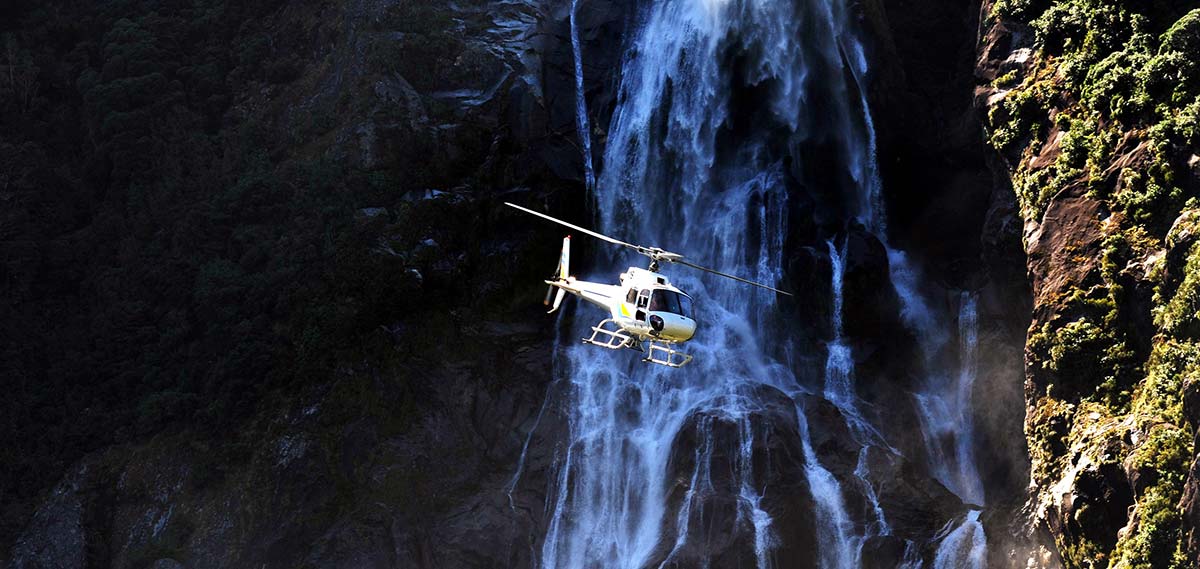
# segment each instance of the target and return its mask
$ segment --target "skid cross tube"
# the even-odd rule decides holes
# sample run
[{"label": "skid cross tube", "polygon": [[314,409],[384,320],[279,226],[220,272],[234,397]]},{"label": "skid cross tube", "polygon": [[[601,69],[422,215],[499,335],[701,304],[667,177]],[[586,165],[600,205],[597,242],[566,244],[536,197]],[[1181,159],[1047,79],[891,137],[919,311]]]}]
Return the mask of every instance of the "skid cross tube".
[{"label": "skid cross tube", "polygon": [[[612,319],[605,319],[597,325],[592,327],[592,334],[590,338],[583,338],[582,342],[610,349],[618,349],[632,346],[636,341],[630,336],[623,333],[619,326],[618,327]],[[614,331],[607,328],[608,324],[616,328]]]},{"label": "skid cross tube", "polygon": [[690,362],[694,357],[690,355],[673,349],[670,343],[654,340],[648,341],[648,349],[643,362],[658,364],[674,368],[679,368]]}]

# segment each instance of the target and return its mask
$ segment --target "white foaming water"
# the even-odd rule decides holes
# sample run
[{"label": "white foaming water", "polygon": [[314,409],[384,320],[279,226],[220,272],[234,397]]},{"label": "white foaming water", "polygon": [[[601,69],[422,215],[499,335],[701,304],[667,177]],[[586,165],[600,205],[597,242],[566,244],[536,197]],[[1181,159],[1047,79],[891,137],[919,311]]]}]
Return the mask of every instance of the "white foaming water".
[{"label": "white foaming water", "polygon": [[915,395],[934,474],[945,486],[969,503],[980,505],[984,502],[984,491],[978,474],[974,456],[974,424],[972,404],[973,387],[977,372],[978,319],[975,298],[966,292],[960,294],[960,304],[958,318],[958,370],[948,373],[937,371],[932,361],[927,361],[927,366],[933,368],[922,391]]},{"label": "white foaming water", "polygon": [[983,526],[979,521],[980,511],[972,510],[967,515],[964,521],[961,525],[946,536],[936,553],[933,565],[934,569],[974,569],[986,567],[986,539]]},{"label": "white foaming water", "polygon": [[[832,123],[845,165],[858,185],[857,218],[886,244],[881,188],[875,158],[875,134],[862,83],[867,71],[864,47],[850,31],[852,16],[839,0],[662,0],[646,7],[623,67],[620,90],[596,190],[600,230],[619,238],[677,251],[705,264],[771,285],[781,278],[788,217],[783,162],[768,142],[782,131],[794,141],[803,140],[817,124]],[[555,372],[567,381],[565,400],[569,434],[558,454],[547,501],[548,524],[541,551],[542,568],[666,566],[682,551],[704,551],[706,532],[692,526],[704,508],[704,496],[718,491],[712,469],[715,422],[734,425],[738,452],[727,481],[737,501],[736,528],[720,528],[752,543],[757,567],[767,567],[777,539],[754,474],[755,431],[750,427],[758,406],[747,386],[761,384],[794,396],[807,480],[814,502],[820,567],[843,569],[861,566],[864,539],[891,532],[868,479],[867,445],[882,445],[883,437],[859,412],[851,349],[841,334],[843,254],[831,243],[834,337],[827,345],[823,392],[842,411],[863,448],[854,475],[876,519],[856,525],[847,510],[844,488],[817,456],[794,372],[771,356],[779,340],[773,294],[730,281],[664,266],[673,282],[694,296],[700,330],[686,348],[697,358],[684,369],[670,370],[637,362],[636,355],[569,343]],[[739,55],[738,82],[764,87],[758,120],[774,125],[765,131],[739,132],[736,144],[728,136],[733,78],[728,53]],[[590,187],[593,183],[576,0],[570,12],[579,126]],[[697,446],[682,450],[696,462],[688,472],[671,473],[669,466],[678,437],[686,426]],[[816,87],[829,99],[819,122],[812,117],[807,102]],[[604,316],[587,306],[577,312],[576,334]],[[600,262],[595,280],[608,279],[631,258]],[[675,504],[668,504],[676,479],[690,480]],[[920,300],[915,281],[905,306]],[[848,65],[856,81],[844,81]]]},{"label": "white foaming water", "polygon": [[869,446],[864,445],[860,451],[854,474],[858,479],[863,492],[872,508],[875,518],[872,526],[867,528],[867,535],[891,535],[891,529],[886,520],[885,514],[878,500],[877,492],[867,479],[869,473],[868,458]]},{"label": "white foaming water", "polygon": [[[578,345],[566,347],[568,364],[558,372],[569,379],[569,451],[564,453],[542,551],[542,567],[644,567],[666,543],[671,555],[705,534],[689,529],[695,508],[703,507],[697,492],[713,483],[706,463],[711,460],[712,420],[735,424],[739,453],[731,474],[738,506],[735,532],[752,544],[759,567],[767,566],[773,540],[771,516],[762,508],[762,489],[754,486],[752,453],[756,439],[749,422],[755,402],[747,401],[742,387],[758,383],[793,392],[797,384],[789,369],[763,354],[760,328],[774,313],[773,294],[730,281],[682,271],[668,271],[671,279],[694,297],[701,329],[687,347],[697,358],[685,368],[673,371],[637,362],[634,354]],[[722,42],[734,42],[759,57],[749,69],[775,85],[770,110],[785,124],[794,124],[801,111],[798,93],[804,78],[798,19],[792,2],[668,0],[648,6],[623,71],[619,106],[614,113],[597,193],[601,231],[664,247],[763,283],[779,282],[788,204],[778,158],[769,158],[761,136],[746,140],[722,168],[714,168],[719,130],[726,120],[731,77],[718,55]],[[694,480],[674,512],[668,513],[669,462],[676,437],[686,424],[699,439],[690,476]],[[583,309],[576,325],[577,330],[603,316]],[[676,536],[662,535],[668,516],[674,519]],[[623,266],[614,260],[603,273]]]},{"label": "white foaming water", "polygon": [[827,243],[831,265],[831,295],[832,299],[831,314],[831,326],[833,333],[833,338],[827,347],[827,356],[825,368],[825,397],[839,407],[853,407],[857,399],[855,394],[851,376],[853,370],[850,350],[842,336],[842,316],[844,304],[843,286],[845,269],[842,252],[831,241]]},{"label": "white foaming water", "polygon": [[575,86],[576,92],[576,125],[578,130],[585,171],[585,186],[590,191],[594,191],[596,184],[591,147],[591,137],[584,86],[582,55],[582,50],[577,20],[578,16],[578,0],[572,0],[569,20],[573,57]]},{"label": "white foaming water", "polygon": [[[957,370],[940,370],[939,357],[947,347],[949,334],[945,325],[920,293],[920,276],[905,253],[888,247],[892,283],[901,301],[903,321],[916,335],[923,353],[927,376],[921,391],[914,395],[932,472],[939,481],[966,502],[976,505],[984,504],[984,491],[974,456],[974,415],[972,407],[973,386],[977,375],[978,319],[975,297],[964,290],[960,295],[958,318]],[[943,538],[935,557],[935,568],[979,569],[986,566],[986,538],[978,511],[972,510],[959,527]]]},{"label": "white foaming water", "polygon": [[797,412],[799,432],[801,436],[803,453],[806,461],[806,475],[816,508],[816,519],[818,542],[821,546],[819,565],[822,569],[846,569],[861,566],[861,551],[864,538],[856,533],[854,525],[847,512],[841,487],[833,474],[821,465],[813,448],[805,410],[798,404]]},{"label": "white foaming water", "polygon": [[[958,320],[959,354],[959,370],[950,380],[930,385],[929,390],[916,396],[935,473],[942,482],[966,502],[982,506],[985,497],[983,485],[978,473],[974,455],[974,423],[971,403],[974,383],[978,373],[978,319],[976,298],[965,292],[961,294]],[[977,510],[972,510],[959,527],[949,534],[938,547],[934,568],[980,569],[986,566],[986,536]]]},{"label": "white foaming water", "polygon": [[[819,506],[818,524],[831,528],[832,543],[836,543],[835,556],[826,555],[821,561],[828,567],[854,567],[860,565],[862,545],[868,535],[887,535],[890,531],[875,491],[868,479],[867,455],[870,443],[886,447],[883,436],[860,414],[858,407],[859,399],[855,390],[852,351],[843,337],[845,254],[830,240],[827,244],[831,266],[831,308],[830,321],[833,339],[828,343],[824,382],[824,396],[842,412],[859,443],[863,445],[860,450],[854,475],[875,516],[875,520],[868,525],[863,535],[852,535],[847,531],[843,499],[834,479],[820,465],[815,456],[810,456],[811,447],[807,425],[802,426],[807,461],[810,457],[809,482]],[[826,493],[836,493],[826,498],[817,498]],[[821,510],[828,510],[833,513],[822,515]],[[836,486],[827,489],[828,481]]]},{"label": "white foaming water", "polygon": [[826,346],[827,350],[824,379],[824,396],[842,412],[859,442],[863,444],[874,444],[890,448],[887,444],[885,438],[861,413],[859,407],[860,400],[855,389],[853,353],[843,336],[845,253],[837,248],[831,239],[827,244],[832,271],[831,282],[831,327],[833,337]]},{"label": "white foaming water", "polygon": [[676,554],[685,544],[691,528],[691,519],[695,501],[698,493],[707,491],[711,492],[715,490],[711,479],[710,464],[713,440],[711,431],[712,425],[710,417],[702,417],[698,423],[697,428],[704,443],[696,447],[693,458],[694,466],[689,485],[676,518],[676,538],[671,551],[659,565],[660,569],[673,560]]},{"label": "white foaming water", "polygon": [[[864,126],[860,137],[846,136],[864,150],[864,160],[853,170],[860,191],[858,219],[884,246],[888,256],[890,280],[901,302],[903,322],[915,333],[922,350],[929,377],[923,390],[915,396],[931,461],[930,468],[940,481],[964,500],[976,504],[982,504],[984,495],[974,458],[974,430],[971,397],[976,371],[977,318],[974,298],[963,291],[958,321],[960,369],[956,373],[939,371],[936,358],[945,349],[949,334],[946,326],[922,295],[920,274],[905,252],[890,247],[887,232],[886,216],[876,158],[876,135],[864,84],[867,68],[865,52],[861,43],[848,33],[848,42],[841,44],[842,54],[853,74]],[[978,568],[984,566],[986,555],[986,540],[982,524],[978,520],[979,512],[973,510],[959,528],[944,539],[938,550],[936,567]],[[967,534],[973,546],[966,557],[950,553]],[[906,552],[905,565],[919,564]]]}]

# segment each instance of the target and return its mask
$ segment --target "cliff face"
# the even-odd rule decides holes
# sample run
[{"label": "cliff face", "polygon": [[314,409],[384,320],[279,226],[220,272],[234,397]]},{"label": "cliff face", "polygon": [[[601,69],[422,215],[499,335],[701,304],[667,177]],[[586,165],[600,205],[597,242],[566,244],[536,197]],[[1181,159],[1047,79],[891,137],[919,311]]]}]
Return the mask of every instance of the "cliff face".
[{"label": "cliff face", "polygon": [[[8,82],[0,81],[3,121],[3,212],[3,371],[17,395],[5,401],[4,547],[11,567],[533,566],[547,523],[548,493],[566,432],[561,383],[550,383],[555,330],[536,308],[555,242],[496,212],[500,199],[540,203],[566,218],[582,218],[584,202],[566,2],[465,2],[438,6],[405,2],[312,2],[296,0],[242,7],[220,2],[124,2],[66,10],[19,2],[5,22]],[[929,293],[944,312],[968,289],[979,292],[987,379],[977,382],[977,400],[1011,400],[1023,292],[1011,266],[1008,195],[990,183],[966,96],[971,74],[972,10],[883,2],[858,6],[880,60],[869,91],[881,123],[880,158],[895,238],[927,269]],[[865,545],[881,568],[912,554],[931,561],[940,535],[967,508],[928,471],[916,415],[907,405],[919,377],[916,342],[902,327],[882,242],[846,219],[852,180],[793,162],[794,175],[811,175],[791,236],[790,280],[802,286],[808,325],[795,333],[803,350],[825,342],[831,267],[825,241],[841,233],[846,245],[847,334],[860,357],[861,391],[874,419],[907,426],[888,434],[908,459],[880,446],[860,454],[841,411],[816,396],[803,401],[815,454],[845,491],[850,525],[870,527],[876,499],[893,527]],[[797,567],[815,564],[815,527],[793,404],[768,389],[752,453],[786,555]],[[580,1],[579,20],[595,155],[602,156],[632,2]],[[1025,460],[1010,414],[981,413],[980,437],[996,452],[985,473],[990,526],[1005,527]],[[721,416],[696,415],[673,443],[671,505],[683,500],[696,439],[713,436],[715,464],[736,463],[738,430]],[[753,539],[743,528],[677,554],[681,560],[712,558],[731,565],[751,560]],[[738,482],[714,468],[715,493],[696,502],[714,527],[736,526]],[[805,158],[833,159],[836,144],[823,140]],[[752,85],[738,96],[752,118],[759,93]]]},{"label": "cliff face", "polygon": [[1200,45],[1200,12],[1181,2],[1135,4],[1086,1],[999,1],[984,3],[977,73],[976,104],[986,118],[988,139],[1000,168],[1010,176],[1024,223],[1023,237],[1035,306],[1026,345],[1025,430],[1032,461],[1030,516],[1054,545],[1064,565],[1071,567],[1192,567],[1198,562],[1195,447],[1197,348],[1197,280],[1200,254],[1195,235],[1200,192],[1197,61]]},{"label": "cliff face", "polygon": [[[571,59],[562,6],[525,3],[310,2],[302,0],[237,5],[223,2],[123,2],[92,6],[53,6],[21,2],[4,6],[0,147],[0,371],[4,382],[0,546],[10,567],[276,566],[528,566],[535,505],[514,504],[505,493],[534,423],[553,431],[554,413],[539,414],[550,376],[554,321],[541,318],[539,281],[557,255],[555,246],[496,214],[499,199],[548,203],[564,216],[580,211],[580,164],[573,123]],[[619,47],[624,15],[617,4],[594,1],[586,27],[599,101]],[[543,476],[553,445],[532,445],[524,471]]]},{"label": "cliff face", "polygon": [[[6,51],[0,66],[0,291],[0,370],[13,394],[4,404],[2,550],[13,567],[406,566],[532,566],[547,523],[547,498],[567,418],[551,402],[565,386],[550,381],[555,329],[535,311],[555,244],[496,211],[505,198],[541,204],[568,218],[582,219],[585,207],[566,2],[319,2],[283,0],[242,7],[223,2],[114,2],[100,8],[52,9],[21,2],[0,9]],[[963,289],[978,293],[982,375],[973,388],[992,567],[1028,557],[1023,526],[1033,522],[1048,540],[1035,563],[1048,566],[1186,567],[1200,559],[1200,468],[1194,460],[1199,384],[1200,206],[1197,195],[1197,14],[1169,1],[1142,8],[1091,1],[1006,1],[948,9],[939,2],[888,0],[857,5],[875,67],[870,86],[892,237],[927,272],[929,295],[949,306]],[[793,230],[789,278],[805,291],[798,309],[824,315],[831,268],[822,241],[832,232],[847,232],[847,325],[873,415],[912,428],[890,435],[911,460],[867,452],[871,483],[896,532],[866,545],[880,567],[905,557],[902,538],[921,542],[928,562],[934,538],[965,507],[923,469],[916,417],[891,405],[915,388],[916,342],[901,328],[894,293],[877,293],[890,263],[880,241],[860,228],[838,229],[844,207],[815,183]],[[811,564],[813,524],[794,441],[795,410],[768,393],[753,460],[775,465],[759,483],[773,489],[788,553]],[[590,0],[579,10],[595,156],[602,154],[633,2]],[[806,401],[816,454],[848,488],[855,524],[871,516],[844,417],[830,403]],[[716,461],[732,462],[732,425],[697,415],[679,437],[671,469],[694,468],[687,447],[706,428],[720,443]],[[749,563],[747,535],[714,535],[712,548],[679,555]],[[1021,397],[1019,371],[1028,298],[1025,267],[1034,290]],[[703,503],[720,526],[737,515],[725,495]],[[796,333],[800,342],[822,341],[816,326]],[[671,488],[673,504],[688,490],[683,479]]]}]

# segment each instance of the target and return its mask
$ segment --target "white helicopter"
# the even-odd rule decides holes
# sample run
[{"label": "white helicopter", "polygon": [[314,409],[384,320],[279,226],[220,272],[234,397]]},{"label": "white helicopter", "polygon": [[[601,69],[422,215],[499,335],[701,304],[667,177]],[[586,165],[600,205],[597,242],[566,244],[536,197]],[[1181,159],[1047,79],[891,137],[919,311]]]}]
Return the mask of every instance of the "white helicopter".
[{"label": "white helicopter", "polygon": [[564,238],[562,252],[552,280],[544,281],[550,285],[544,304],[551,305],[549,313],[556,312],[567,292],[608,310],[611,316],[592,327],[591,337],[583,338],[583,342],[610,349],[630,348],[646,353],[642,361],[678,368],[690,362],[694,357],[674,349],[679,345],[691,339],[697,328],[690,296],[669,283],[666,277],[658,273],[660,262],[670,262],[690,267],[790,296],[788,292],[688,262],[682,255],[654,247],[646,247],[630,244],[505,201],[509,206],[608,242],[628,248],[651,259],[648,269],[632,267],[620,275],[620,285],[613,285],[579,280],[569,274],[570,235]]}]

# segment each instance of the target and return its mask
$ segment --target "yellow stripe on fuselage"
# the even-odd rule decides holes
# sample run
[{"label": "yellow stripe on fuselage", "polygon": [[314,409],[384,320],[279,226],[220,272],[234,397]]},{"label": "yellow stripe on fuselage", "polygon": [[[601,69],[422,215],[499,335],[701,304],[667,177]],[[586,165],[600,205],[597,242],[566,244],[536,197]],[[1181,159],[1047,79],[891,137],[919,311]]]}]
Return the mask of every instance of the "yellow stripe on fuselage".
[{"label": "yellow stripe on fuselage", "polygon": [[631,317],[631,315],[627,308],[627,304],[622,302],[620,305],[620,309],[621,315],[627,317]]}]

